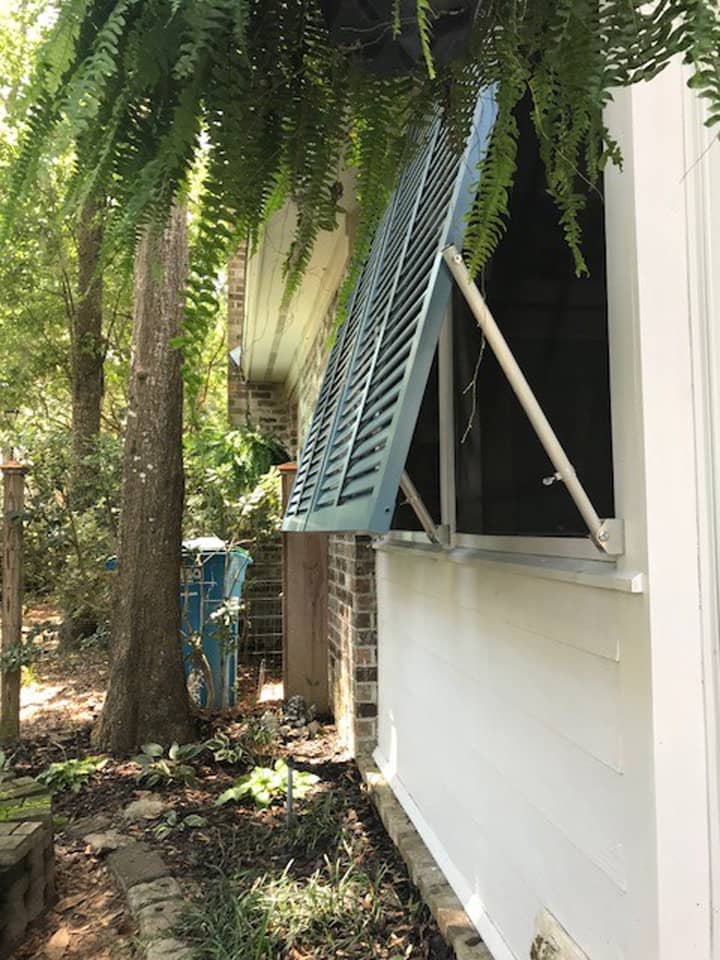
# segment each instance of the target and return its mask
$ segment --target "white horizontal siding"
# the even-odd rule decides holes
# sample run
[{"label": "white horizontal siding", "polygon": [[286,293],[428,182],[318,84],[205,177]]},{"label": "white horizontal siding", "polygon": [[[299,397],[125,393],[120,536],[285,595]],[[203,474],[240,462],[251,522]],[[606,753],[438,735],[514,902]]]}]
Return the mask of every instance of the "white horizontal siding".
[{"label": "white horizontal siding", "polygon": [[[440,557],[408,551],[406,555],[378,553],[380,716],[379,752],[416,805],[460,879],[461,895],[486,910],[518,959],[528,957],[535,915],[544,906],[552,911],[594,960],[616,960],[623,955],[620,945],[626,885],[624,838],[619,636],[632,636],[643,607],[638,597],[566,584],[558,584],[455,564]],[[599,619],[608,635],[582,627]]]}]

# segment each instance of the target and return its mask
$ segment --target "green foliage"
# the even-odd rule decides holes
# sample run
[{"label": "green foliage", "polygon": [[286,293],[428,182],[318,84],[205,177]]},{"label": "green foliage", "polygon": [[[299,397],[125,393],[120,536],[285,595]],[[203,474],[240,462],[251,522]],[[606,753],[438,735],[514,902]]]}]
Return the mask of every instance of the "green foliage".
[{"label": "green foliage", "polygon": [[262,540],[279,530],[282,518],[281,487],[280,473],[276,468],[272,468],[262,476],[252,491],[239,499],[237,516],[238,532],[243,539]]},{"label": "green foliage", "polygon": [[[246,504],[243,498],[262,480],[272,465],[287,459],[286,452],[276,440],[251,430],[232,429],[220,424],[203,426],[198,432],[187,434],[185,442],[186,485],[185,535],[189,537],[212,534],[228,541],[236,541],[241,538],[243,529],[242,510]],[[249,525],[262,511],[262,505],[259,501],[256,512],[248,505],[247,521]]]},{"label": "green foliage", "polygon": [[[237,779],[232,787],[222,793],[215,802],[220,806],[230,802],[237,802],[249,795],[258,807],[268,807],[273,801],[286,796],[288,781],[288,767],[284,760],[277,760],[273,768],[256,767],[249,773]],[[304,799],[319,780],[318,776],[302,771],[295,770],[293,774],[293,796],[297,799]]]},{"label": "green foliage", "polygon": [[236,737],[237,744],[242,747],[248,762],[254,766],[259,765],[262,761],[266,761],[275,754],[278,742],[276,728],[268,724],[262,717],[248,717],[243,723]]},{"label": "green foliage", "polygon": [[245,750],[242,744],[238,741],[232,740],[224,733],[220,731],[211,738],[205,741],[205,747],[212,753],[214,762],[235,765],[239,763],[245,755]]},{"label": "green foliage", "polygon": [[133,761],[141,767],[136,777],[136,781],[147,783],[148,787],[160,784],[179,783],[190,786],[196,782],[196,771],[190,762],[199,756],[205,748],[204,744],[183,744],[173,743],[166,752],[162,745],[154,743],[141,745],[141,753],[133,757]]},{"label": "green foliage", "polygon": [[68,616],[87,618],[99,624],[106,623],[109,613],[111,579],[105,569],[105,560],[115,554],[120,494],[121,442],[114,434],[101,434],[94,449],[83,457],[82,469],[92,489],[92,505],[80,508],[75,505],[72,492],[71,434],[68,427],[26,423],[10,434],[0,435],[4,439],[11,435],[29,465],[26,486],[25,551],[26,590],[30,596],[53,599]]},{"label": "green foliage", "polygon": [[215,960],[273,960],[278,957],[293,956],[367,958],[372,946],[385,942],[388,916],[396,917],[400,908],[410,924],[419,918],[420,906],[414,899],[404,900],[395,885],[387,882],[383,866],[366,871],[355,863],[350,849],[344,856],[329,860],[308,876],[293,877],[289,868],[277,877],[265,874],[258,877],[248,870],[237,873],[232,878],[222,877],[203,890],[203,902],[192,907],[184,921],[183,937],[199,950],[198,955]]},{"label": "green foliage", "polygon": [[153,831],[156,838],[161,840],[173,834],[182,833],[203,827],[207,825],[207,819],[197,814],[192,814],[182,817],[174,810],[170,810],[156,826]]},{"label": "green foliage", "polygon": [[89,756],[82,758],[72,758],[65,761],[54,762],[37,777],[38,781],[46,785],[54,792],[61,792],[67,790],[77,793],[87,784],[91,777],[108,763],[108,758],[100,756]]},{"label": "green foliage", "polygon": [[[620,152],[602,116],[614,88],[653,78],[677,54],[689,63],[692,85],[707,102],[709,126],[720,122],[720,14],[716,0],[606,0],[542,0],[521,4],[508,0],[481,4],[467,55],[442,68],[431,61],[432,3],[415,0],[423,59],[414,76],[380,79],[363,71],[330,43],[318,0],[65,0],[18,103],[19,145],[6,195],[4,235],[9,238],[25,201],[34,196],[40,174],[75,143],[77,151],[66,207],[77,210],[99,186],[112,193],[112,214],[107,232],[109,248],[129,250],[148,223],[164,223],[174,198],[201,182],[189,280],[185,346],[192,394],[202,389],[196,355],[218,312],[217,274],[241,240],[256,241],[269,215],[290,199],[297,213],[286,263],[288,294],[296,288],[319,232],[333,228],[343,200],[338,178],[344,167],[356,163],[360,218],[356,252],[360,259],[409,149],[409,132],[440,103],[455,131],[467,132],[470,105],[479,87],[495,87],[499,106],[498,133],[480,168],[481,191],[473,211],[466,250],[473,270],[481,270],[502,235],[514,173],[515,132],[511,113],[521,97],[528,95],[551,193],[579,271],[584,269],[577,215],[608,162],[620,163]],[[400,5],[388,0],[388,22],[397,33]]]},{"label": "green foliage", "polygon": [[9,772],[11,768],[10,763],[11,757],[2,749],[0,749],[0,773],[5,773]]},{"label": "green foliage", "polygon": [[7,646],[0,652],[0,674],[7,673],[13,673],[31,665],[39,658],[42,652],[35,642],[36,633],[31,633],[18,643]]}]

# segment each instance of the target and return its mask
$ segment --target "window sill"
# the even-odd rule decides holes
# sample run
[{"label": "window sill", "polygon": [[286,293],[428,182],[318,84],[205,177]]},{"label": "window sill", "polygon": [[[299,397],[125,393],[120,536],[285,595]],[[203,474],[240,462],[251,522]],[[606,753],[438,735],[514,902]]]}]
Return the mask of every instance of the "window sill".
[{"label": "window sill", "polygon": [[645,589],[645,575],[640,572],[629,572],[618,570],[617,566],[607,562],[503,552],[461,547],[450,547],[412,540],[394,539],[390,536],[375,542],[374,548],[382,552],[405,553],[410,552],[428,555],[454,563],[486,567],[496,570],[502,567],[510,573],[522,576],[572,583],[584,586],[635,594],[643,593]]}]

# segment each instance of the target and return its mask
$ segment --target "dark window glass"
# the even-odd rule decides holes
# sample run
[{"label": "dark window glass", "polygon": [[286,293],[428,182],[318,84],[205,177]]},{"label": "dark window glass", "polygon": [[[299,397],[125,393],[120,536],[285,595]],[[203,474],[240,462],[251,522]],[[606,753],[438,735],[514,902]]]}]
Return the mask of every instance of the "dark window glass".
[{"label": "dark window glass", "polygon": [[[594,194],[583,215],[584,253],[591,276],[577,279],[555,206],[547,194],[545,176],[531,128],[526,102],[517,109],[520,132],[517,179],[511,199],[510,225],[482,280],[487,303],[601,517],[614,516],[607,332],[607,303],[603,198]],[[476,368],[483,347],[481,333],[461,294],[453,292],[455,379],[457,531],[464,533],[535,535],[586,535],[586,528],[563,483],[542,484],[554,472],[550,462],[489,348],[485,350],[475,376]]]},{"label": "dark window glass", "polygon": [[[436,353],[425,390],[406,463],[406,470],[412,480],[436,524],[440,524],[439,433],[438,379],[438,365]],[[406,502],[401,489],[398,494],[391,529],[419,532],[422,528],[412,507]]]}]

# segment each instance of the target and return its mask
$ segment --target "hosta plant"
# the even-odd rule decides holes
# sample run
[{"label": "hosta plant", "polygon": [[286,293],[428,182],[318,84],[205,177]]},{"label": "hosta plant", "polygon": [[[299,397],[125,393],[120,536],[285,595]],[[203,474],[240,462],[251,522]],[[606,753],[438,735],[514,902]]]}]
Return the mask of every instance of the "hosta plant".
[{"label": "hosta plant", "polygon": [[207,825],[207,819],[197,814],[192,814],[182,817],[174,810],[170,810],[164,817],[160,823],[155,827],[153,832],[157,839],[164,839],[174,833],[181,833],[200,828]]},{"label": "hosta plant", "polygon": [[149,743],[141,746],[141,753],[133,757],[133,761],[141,767],[135,779],[152,787],[164,783],[180,783],[190,785],[196,782],[196,770],[190,763],[199,756],[205,748],[204,744],[191,743],[181,745],[174,743],[166,750],[161,744]]},{"label": "hosta plant", "polygon": [[54,762],[37,777],[38,781],[49,787],[51,791],[58,792],[69,790],[76,794],[85,786],[94,774],[105,767],[109,758],[100,756],[88,756],[83,758],[72,758],[64,761]]},{"label": "hosta plant", "polygon": [[[237,779],[232,787],[222,793],[215,802],[219,805],[239,801],[245,797],[250,796],[257,807],[267,807],[286,795],[288,782],[288,767],[285,761],[278,759],[273,768],[256,767],[247,774]],[[304,799],[319,780],[319,776],[306,772],[293,770],[293,795],[295,799]]]}]

